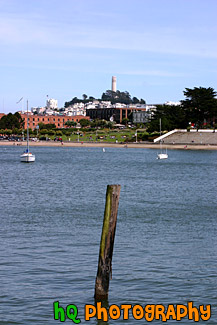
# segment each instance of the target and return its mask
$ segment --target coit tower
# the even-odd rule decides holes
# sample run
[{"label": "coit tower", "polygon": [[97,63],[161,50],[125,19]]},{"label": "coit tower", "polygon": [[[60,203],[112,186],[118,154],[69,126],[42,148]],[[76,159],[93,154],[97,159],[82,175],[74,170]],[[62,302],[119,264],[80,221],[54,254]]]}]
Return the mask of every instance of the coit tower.
[{"label": "coit tower", "polygon": [[112,91],[116,92],[116,77],[114,76],[112,76]]}]

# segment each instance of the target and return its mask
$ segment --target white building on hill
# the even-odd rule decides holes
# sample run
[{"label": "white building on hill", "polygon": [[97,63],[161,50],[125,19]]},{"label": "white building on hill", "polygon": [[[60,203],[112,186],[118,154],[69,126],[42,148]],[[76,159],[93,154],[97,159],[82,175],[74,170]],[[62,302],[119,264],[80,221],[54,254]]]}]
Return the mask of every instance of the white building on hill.
[{"label": "white building on hill", "polygon": [[46,107],[33,107],[32,106],[31,111],[33,114],[39,114],[37,115],[44,114],[46,110]]},{"label": "white building on hill", "polygon": [[71,105],[68,107],[64,109],[65,114],[68,116],[72,116],[81,115],[86,116],[86,111],[84,103],[74,103],[76,104]]},{"label": "white building on hill", "polygon": [[181,105],[181,102],[178,102],[168,101],[164,103],[165,105],[172,106],[177,106]]},{"label": "white building on hill", "polygon": [[46,105],[47,109],[57,109],[58,107],[58,100],[54,99],[50,98],[52,99],[47,99]]}]

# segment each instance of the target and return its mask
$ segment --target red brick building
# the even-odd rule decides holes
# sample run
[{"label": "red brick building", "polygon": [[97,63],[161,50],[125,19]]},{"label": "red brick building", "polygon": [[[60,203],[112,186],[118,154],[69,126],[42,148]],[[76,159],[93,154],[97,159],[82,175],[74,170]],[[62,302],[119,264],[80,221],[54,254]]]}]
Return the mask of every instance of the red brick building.
[{"label": "red brick building", "polygon": [[[39,123],[48,124],[55,124],[56,128],[66,128],[65,123],[68,121],[73,121],[78,122],[82,119],[86,119],[88,120],[91,118],[86,116],[81,115],[75,116],[70,116],[62,115],[64,116],[46,115],[29,115],[31,114],[28,115],[29,121],[29,129],[30,127],[33,131]],[[21,115],[25,122],[25,130],[27,127],[27,114],[21,114]]]},{"label": "red brick building", "polygon": [[[90,120],[90,117],[88,116],[79,115],[75,116],[65,116],[67,115],[60,116],[50,115],[52,116],[44,115],[32,115],[30,112],[28,116],[29,120],[29,129],[30,127],[33,131],[39,123],[48,124],[55,124],[56,128],[66,128],[65,123],[68,121],[74,121],[78,123],[81,119],[85,119]],[[27,126],[27,114],[21,114],[22,119],[24,119],[24,127],[26,130]],[[0,119],[7,114],[1,113],[0,113]]]}]

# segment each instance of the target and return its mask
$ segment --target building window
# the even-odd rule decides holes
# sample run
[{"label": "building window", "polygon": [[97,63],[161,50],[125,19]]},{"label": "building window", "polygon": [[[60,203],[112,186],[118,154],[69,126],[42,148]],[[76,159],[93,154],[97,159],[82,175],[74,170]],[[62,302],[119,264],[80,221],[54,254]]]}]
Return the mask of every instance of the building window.
[{"label": "building window", "polygon": [[33,121],[35,121],[35,118],[33,118]]},{"label": "building window", "polygon": [[38,120],[39,122],[39,117]]},{"label": "building window", "polygon": [[55,118],[53,118],[54,123],[55,122]]},{"label": "building window", "polygon": [[48,120],[49,122],[49,117]]}]

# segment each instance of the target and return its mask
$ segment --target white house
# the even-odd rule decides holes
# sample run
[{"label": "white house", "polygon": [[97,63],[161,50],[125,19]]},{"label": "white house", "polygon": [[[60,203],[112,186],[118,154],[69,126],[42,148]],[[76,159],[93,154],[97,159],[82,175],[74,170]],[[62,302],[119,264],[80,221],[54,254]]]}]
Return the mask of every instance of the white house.
[{"label": "white house", "polygon": [[49,99],[48,99],[46,103],[47,110],[48,109],[57,109],[58,107],[58,101],[55,99],[51,99],[53,98]]}]

